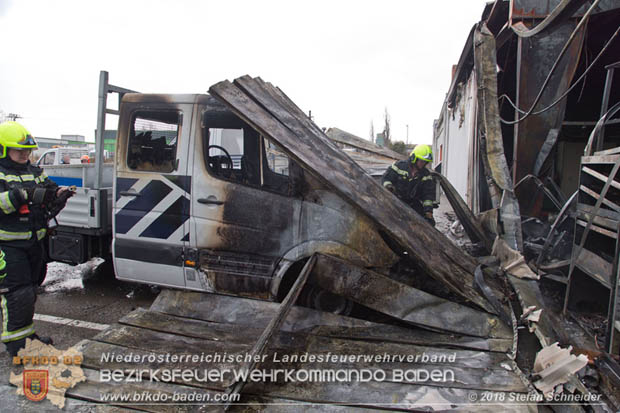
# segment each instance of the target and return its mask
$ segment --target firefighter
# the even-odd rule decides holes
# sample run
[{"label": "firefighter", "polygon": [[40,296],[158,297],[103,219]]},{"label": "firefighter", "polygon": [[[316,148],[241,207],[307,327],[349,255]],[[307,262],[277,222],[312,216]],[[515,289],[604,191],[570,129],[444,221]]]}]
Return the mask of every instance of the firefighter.
[{"label": "firefighter", "polygon": [[435,197],[435,186],[431,174],[426,168],[433,159],[432,154],[432,148],[428,145],[417,145],[412,151],[408,159],[402,160],[394,163],[386,170],[382,177],[382,184],[387,189],[425,218],[432,226],[435,226],[433,212]]},{"label": "firefighter", "polygon": [[26,338],[37,339],[51,345],[51,339],[36,336],[33,321],[37,287],[45,280],[47,259],[44,244],[49,216],[48,208],[56,205],[60,199],[66,201],[66,197],[71,194],[65,187],[59,187],[47,177],[43,170],[31,164],[29,158],[32,150],[37,148],[37,144],[29,132],[20,123],[9,121],[0,124],[0,247],[4,254],[6,274],[0,281],[0,303],[2,311],[2,328],[1,339],[10,354],[14,355],[25,346]]}]

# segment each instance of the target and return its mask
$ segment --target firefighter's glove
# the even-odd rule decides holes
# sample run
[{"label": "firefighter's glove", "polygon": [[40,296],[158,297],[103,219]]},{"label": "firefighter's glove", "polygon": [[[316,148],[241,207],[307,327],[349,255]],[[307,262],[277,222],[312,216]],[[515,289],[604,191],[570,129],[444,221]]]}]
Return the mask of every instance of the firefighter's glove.
[{"label": "firefighter's glove", "polygon": [[56,197],[52,203],[48,207],[48,211],[50,218],[56,216],[63,209],[66,204],[68,199],[75,194],[76,188],[73,186],[69,187],[64,187],[58,188],[56,193]]},{"label": "firefighter's glove", "polygon": [[435,222],[432,211],[430,211],[424,213],[424,217],[428,223],[434,227],[436,223]]},{"label": "firefighter's glove", "polygon": [[28,200],[31,204],[35,205],[48,204],[52,202],[56,197],[56,188],[48,188],[44,186],[38,185],[37,186],[26,188],[26,191],[28,196]]},{"label": "firefighter's glove", "polygon": [[392,193],[395,193],[395,188],[393,184],[389,183],[384,186],[386,189]]}]

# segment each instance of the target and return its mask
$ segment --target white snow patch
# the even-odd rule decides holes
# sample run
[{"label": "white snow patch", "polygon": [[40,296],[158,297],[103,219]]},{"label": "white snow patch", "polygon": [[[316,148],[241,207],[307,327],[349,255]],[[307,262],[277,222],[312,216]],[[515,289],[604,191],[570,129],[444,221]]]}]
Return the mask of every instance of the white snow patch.
[{"label": "white snow patch", "polygon": [[94,258],[87,262],[74,266],[58,262],[54,262],[48,263],[46,279],[42,285],[46,292],[56,292],[83,288],[83,284],[82,280],[87,278],[93,274],[94,269],[104,261],[102,258]]}]

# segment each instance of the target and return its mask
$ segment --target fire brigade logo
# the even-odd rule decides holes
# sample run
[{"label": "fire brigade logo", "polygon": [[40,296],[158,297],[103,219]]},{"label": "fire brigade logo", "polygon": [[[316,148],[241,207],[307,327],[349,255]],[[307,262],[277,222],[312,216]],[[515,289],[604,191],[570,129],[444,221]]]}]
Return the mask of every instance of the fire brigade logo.
[{"label": "fire brigade logo", "polygon": [[40,401],[44,399],[48,392],[48,370],[25,370],[23,373],[23,388],[24,394],[29,400],[36,401]]}]

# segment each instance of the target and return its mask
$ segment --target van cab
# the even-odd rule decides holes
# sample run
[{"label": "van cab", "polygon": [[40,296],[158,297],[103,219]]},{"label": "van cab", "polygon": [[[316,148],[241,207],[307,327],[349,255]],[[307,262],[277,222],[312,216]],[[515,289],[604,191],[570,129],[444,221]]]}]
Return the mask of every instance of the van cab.
[{"label": "van cab", "polygon": [[397,261],[397,257],[383,240],[369,219],[302,169],[280,148],[209,95],[169,95],[126,93],[121,102],[115,168],[113,214],[113,256],[116,275],[118,279],[187,289],[278,300],[289,288],[305,260],[316,252],[337,256],[360,265],[386,271]]}]

